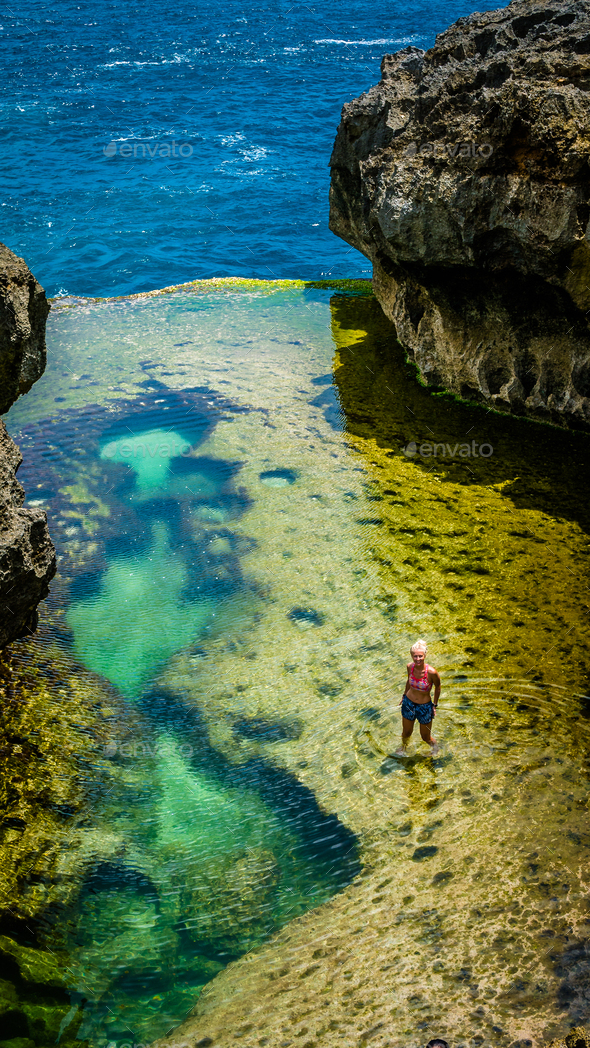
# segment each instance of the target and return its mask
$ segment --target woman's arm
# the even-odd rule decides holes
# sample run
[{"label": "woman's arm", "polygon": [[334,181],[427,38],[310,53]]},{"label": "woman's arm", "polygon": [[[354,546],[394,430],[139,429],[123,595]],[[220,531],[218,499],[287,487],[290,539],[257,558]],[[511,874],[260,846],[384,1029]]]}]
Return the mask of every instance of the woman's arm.
[{"label": "woman's arm", "polygon": [[434,683],[435,688],[434,692],[433,703],[435,707],[438,705],[441,689],[441,680],[439,675],[436,671],[432,671],[432,683]]},{"label": "woman's arm", "polygon": [[409,687],[409,683],[410,671],[412,665],[410,662],[407,666],[407,675],[406,684],[405,684],[402,698],[398,704],[400,707],[403,701],[403,696],[407,695],[407,692]]}]

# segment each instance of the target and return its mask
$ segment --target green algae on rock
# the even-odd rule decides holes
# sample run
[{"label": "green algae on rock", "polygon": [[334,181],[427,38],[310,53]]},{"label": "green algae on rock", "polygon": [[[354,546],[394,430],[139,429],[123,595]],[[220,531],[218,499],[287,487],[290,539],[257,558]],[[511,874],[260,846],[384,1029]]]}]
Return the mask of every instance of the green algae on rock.
[{"label": "green algae on rock", "polygon": [[29,640],[5,652],[0,663],[0,687],[3,699],[0,716],[2,781],[0,796],[1,813],[0,918],[4,927],[22,929],[32,922],[35,936],[42,942],[44,925],[53,943],[63,942],[59,932],[61,914],[66,913],[77,900],[82,867],[91,861],[98,844],[85,812],[104,790],[112,789],[112,772],[104,751],[113,730],[129,731],[120,724],[121,709],[116,695],[45,639],[42,649]]},{"label": "green algae on rock", "polygon": [[[458,401],[449,394],[433,395],[415,380],[415,366],[404,363],[403,351],[375,303],[360,301],[352,311],[345,299],[333,300],[335,342],[338,347],[334,374],[352,442],[364,453],[374,497],[378,497],[382,527],[374,534],[370,552],[396,590],[399,622],[404,615],[399,589],[407,588],[406,610],[415,584],[426,599],[437,602],[436,632],[451,646],[467,641],[463,666],[477,666],[477,652],[485,651],[486,662],[513,677],[529,674],[536,682],[559,681],[574,636],[582,674],[577,690],[590,692],[590,646],[578,624],[589,608],[587,582],[590,514],[586,499],[571,499],[571,476],[584,476],[590,453],[588,437],[561,432],[540,423],[512,420]],[[365,317],[367,336],[350,345],[360,315]]]}]

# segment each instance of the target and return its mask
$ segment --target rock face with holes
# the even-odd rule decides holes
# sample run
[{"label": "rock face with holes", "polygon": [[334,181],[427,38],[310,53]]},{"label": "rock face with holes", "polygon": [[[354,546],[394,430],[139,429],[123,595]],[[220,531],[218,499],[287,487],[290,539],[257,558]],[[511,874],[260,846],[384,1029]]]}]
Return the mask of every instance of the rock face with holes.
[{"label": "rock face with holes", "polygon": [[[18,448],[8,435],[4,423],[0,423],[0,649],[17,638],[33,631],[36,625],[38,604],[48,593],[50,580],[55,573],[55,551],[48,532],[46,514],[40,510],[23,508],[24,492],[15,476],[22,459]],[[46,361],[45,326],[49,308],[44,292],[22,259],[13,254],[6,246],[0,244],[0,412],[6,412],[19,395],[27,392],[44,371]]]},{"label": "rock face with holes", "polygon": [[590,133],[588,127],[590,79],[590,0],[514,0],[504,9],[465,17],[437,37],[435,46],[426,53],[412,46],[383,59],[381,83],[344,107],[332,157],[331,229],[373,261],[375,293],[427,383],[502,409],[584,428],[590,427],[590,334],[586,314],[590,309]]}]

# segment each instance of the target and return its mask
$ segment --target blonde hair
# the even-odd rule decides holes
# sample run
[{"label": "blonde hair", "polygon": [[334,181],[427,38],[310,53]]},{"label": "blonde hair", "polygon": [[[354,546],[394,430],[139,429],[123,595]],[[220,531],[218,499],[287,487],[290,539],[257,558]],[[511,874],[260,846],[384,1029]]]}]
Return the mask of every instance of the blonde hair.
[{"label": "blonde hair", "polygon": [[422,639],[420,638],[414,642],[410,649],[410,653],[413,655],[415,651],[419,649],[425,653],[426,655],[427,651],[427,643]]}]

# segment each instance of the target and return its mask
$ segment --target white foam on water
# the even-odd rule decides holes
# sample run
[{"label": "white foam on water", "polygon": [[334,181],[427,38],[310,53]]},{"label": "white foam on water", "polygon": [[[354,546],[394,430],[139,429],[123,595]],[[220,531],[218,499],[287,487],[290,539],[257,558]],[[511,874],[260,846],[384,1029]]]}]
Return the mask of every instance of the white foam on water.
[{"label": "white foam on water", "polygon": [[332,44],[350,46],[365,46],[388,45],[402,46],[410,44],[421,37],[415,36],[392,39],[383,38],[367,40],[351,40],[345,39],[323,38],[314,40],[314,44]]}]

